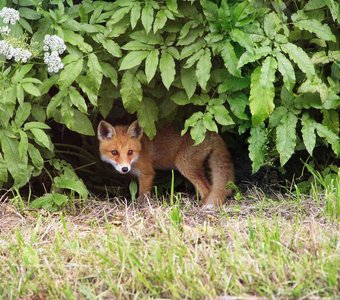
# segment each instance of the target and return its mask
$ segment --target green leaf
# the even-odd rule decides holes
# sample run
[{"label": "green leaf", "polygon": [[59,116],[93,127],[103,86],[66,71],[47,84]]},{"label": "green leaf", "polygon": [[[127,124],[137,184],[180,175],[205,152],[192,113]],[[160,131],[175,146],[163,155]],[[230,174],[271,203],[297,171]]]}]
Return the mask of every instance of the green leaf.
[{"label": "green leaf", "polygon": [[189,99],[192,97],[195,92],[196,88],[196,84],[197,84],[195,71],[196,70],[192,67],[187,69],[185,68],[181,68],[181,82],[184,89]]},{"label": "green leaf", "polygon": [[185,24],[183,25],[181,29],[179,38],[178,39],[180,40],[186,38],[188,34],[195,23],[195,22],[196,21],[192,20],[190,21],[189,21]]},{"label": "green leaf", "polygon": [[311,60],[304,50],[301,48],[291,43],[289,43],[281,45],[281,49],[286,53],[289,55],[289,56],[308,77],[312,77],[315,75],[315,71],[314,66]]},{"label": "green leaf", "polygon": [[315,124],[315,127],[319,136],[325,138],[328,143],[330,143],[335,154],[338,155],[340,154],[340,145],[339,136],[334,133],[329,129],[325,126],[322,124],[319,123]]},{"label": "green leaf", "polygon": [[205,138],[206,129],[205,125],[204,125],[202,120],[199,120],[199,121],[195,123],[195,125],[191,128],[190,132],[191,138],[195,141],[194,145],[197,145],[201,143]]},{"label": "green leaf", "polygon": [[141,12],[141,7],[139,2],[135,2],[131,10],[130,18],[131,28],[133,29],[135,28],[137,23],[140,18]]},{"label": "green leaf", "polygon": [[202,88],[204,90],[206,90],[206,86],[208,81],[210,77],[210,73],[212,65],[211,60],[211,54],[210,49],[206,48],[204,53],[199,59],[196,68],[196,74],[197,80],[199,84]]},{"label": "green leaf", "polygon": [[240,68],[248,63],[256,61],[263,57],[264,57],[272,53],[273,52],[271,48],[267,46],[262,47],[258,48],[253,52],[248,52],[248,51],[242,54],[238,62],[237,67],[238,68]]},{"label": "green leaf", "polygon": [[156,15],[155,20],[153,27],[153,32],[156,33],[156,32],[164,27],[167,21],[167,17],[165,11],[166,10],[159,10]]},{"label": "green leaf", "polygon": [[253,72],[251,76],[251,85],[249,101],[250,103],[250,108],[252,116],[252,121],[254,126],[261,124],[273,111],[275,106],[274,104],[274,100],[275,92],[273,83],[270,86],[264,87],[260,85],[261,68],[257,67]]},{"label": "green leaf", "polygon": [[53,203],[53,194],[48,193],[43,196],[37,198],[32,201],[29,205],[30,208],[34,208],[39,209],[45,207],[47,207],[47,205],[52,207]]},{"label": "green leaf", "polygon": [[312,80],[308,79],[300,85],[299,90],[298,88],[298,93],[314,93],[318,92],[320,95],[321,100],[323,103],[327,99],[329,91],[327,85],[324,83],[322,81],[319,77],[315,76]]},{"label": "green leaf", "polygon": [[69,197],[65,195],[57,193],[53,193],[53,202],[59,206],[63,206],[69,201]]},{"label": "green leaf", "polygon": [[312,157],[313,155],[313,150],[315,146],[316,142],[315,125],[316,122],[311,118],[310,117],[308,113],[304,113],[301,120],[302,124],[301,132],[302,134],[303,141],[308,152]]},{"label": "green leaf", "polygon": [[177,4],[177,0],[166,0],[166,5],[169,9],[170,10],[176,13],[178,12]]},{"label": "green leaf", "polygon": [[25,131],[30,130],[32,128],[46,129],[50,129],[50,128],[47,124],[40,122],[27,122],[26,124],[25,122],[24,129]]},{"label": "green leaf", "polygon": [[161,35],[157,33],[155,34],[151,32],[150,32],[147,34],[145,30],[138,30],[140,31],[135,31],[133,32],[129,35],[131,39],[136,40],[143,43],[151,45],[159,45],[163,43],[163,39]]},{"label": "green leaf", "polygon": [[296,144],[296,131],[297,117],[292,112],[288,112],[281,120],[276,129],[276,147],[278,152],[280,156],[280,160],[281,166],[284,166],[294,152]]},{"label": "green leaf", "polygon": [[186,105],[192,103],[192,100],[190,100],[185,92],[181,90],[177,92],[170,97],[171,100],[178,105]]},{"label": "green leaf", "polygon": [[22,79],[20,83],[31,83],[40,84],[42,83],[39,79],[31,77],[26,77]]},{"label": "green leaf", "polygon": [[71,30],[65,29],[63,29],[64,39],[64,41],[69,43],[72,45],[76,46],[83,52],[88,53],[92,51],[94,51],[93,50],[92,46],[85,42],[84,43],[84,38],[79,34],[78,34]]},{"label": "green leaf", "polygon": [[98,93],[95,92],[90,85],[87,76],[81,76],[81,75],[77,78],[77,82],[82,91],[87,95],[92,105],[97,106]]},{"label": "green leaf", "polygon": [[241,73],[239,69],[237,69],[238,59],[235,52],[234,48],[231,43],[227,41],[228,42],[223,43],[221,49],[221,55],[223,59],[224,63],[225,66],[230,73],[231,74],[237,77],[241,77]]},{"label": "green leaf", "polygon": [[46,112],[45,108],[42,107],[36,104],[34,105],[33,106],[31,112],[33,118],[39,122],[45,122],[46,120]]},{"label": "green leaf", "polygon": [[2,182],[7,183],[8,179],[8,173],[6,163],[1,153],[0,154],[0,182]]},{"label": "green leaf", "polygon": [[263,123],[260,124],[251,128],[250,132],[250,136],[248,139],[249,146],[248,148],[249,152],[249,156],[252,162],[252,172],[254,173],[258,171],[263,164],[264,162],[265,155],[266,149],[266,145],[268,141],[268,138],[266,129]]},{"label": "green leaf", "polygon": [[22,17],[28,20],[37,20],[41,18],[41,14],[38,12],[32,9],[24,7],[20,7],[19,10],[20,17]]},{"label": "green leaf", "polygon": [[249,104],[249,102],[248,98],[245,94],[241,93],[235,93],[229,96],[228,96],[227,100],[230,106],[230,109],[235,116],[241,120],[249,120],[249,118],[247,114],[245,112],[246,108]]},{"label": "green leaf", "polygon": [[235,28],[231,30],[229,34],[233,41],[237,42],[249,52],[253,52],[255,47],[249,35],[243,31],[237,28]]},{"label": "green leaf", "polygon": [[27,102],[25,102],[17,108],[15,118],[15,123],[19,129],[21,127],[30,115],[31,113],[31,103]]},{"label": "green leaf", "polygon": [[69,89],[69,96],[72,103],[74,105],[82,112],[85,113],[87,112],[87,107],[86,103],[84,99],[78,91],[72,86],[70,86]]},{"label": "green leaf", "polygon": [[249,87],[250,83],[250,78],[248,77],[239,78],[235,77],[231,77],[224,80],[218,87],[218,93],[233,92],[239,91]]},{"label": "green leaf", "polygon": [[203,29],[198,27],[199,28],[191,29],[190,29],[189,33],[183,38],[179,38],[176,44],[178,46],[183,46],[192,44],[194,42],[204,34],[204,30]]},{"label": "green leaf", "polygon": [[180,60],[180,55],[178,50],[176,49],[178,48],[173,47],[169,47],[166,50],[174,59],[179,60]]},{"label": "green leaf", "polygon": [[187,119],[186,120],[184,125],[184,129],[182,130],[181,135],[184,135],[187,131],[189,127],[193,127],[200,119],[201,121],[203,117],[203,113],[199,111],[194,113]]},{"label": "green leaf", "polygon": [[315,33],[318,38],[328,41],[332,41],[334,42],[336,41],[336,37],[335,36],[332,32],[328,24],[323,24],[319,21],[315,19],[309,19],[307,20],[299,20],[294,22],[294,25],[299,28],[303,30],[306,30],[312,33]]},{"label": "green leaf", "polygon": [[146,33],[149,33],[150,29],[151,31],[153,20],[153,8],[151,4],[151,3],[146,2],[145,6],[142,11],[142,18],[141,16],[142,23],[145,29]]},{"label": "green leaf", "polygon": [[104,39],[100,39],[100,41],[103,46],[112,56],[117,57],[121,57],[122,55],[122,53],[120,47],[117,43],[112,40],[102,38]]},{"label": "green leaf", "polygon": [[218,128],[214,120],[213,121],[213,116],[212,114],[208,112],[209,113],[205,113],[203,117],[203,124],[207,130],[212,131],[218,133]]},{"label": "green leaf", "polygon": [[323,117],[322,124],[330,129],[331,129],[331,131],[338,135],[339,135],[339,112],[335,110],[325,110],[321,113],[323,113]]},{"label": "green leaf", "polygon": [[24,92],[23,88],[21,84],[17,84],[16,87],[16,98],[18,99],[19,105],[23,105],[24,99]]},{"label": "green leaf", "polygon": [[120,91],[124,108],[130,113],[135,113],[138,109],[143,97],[143,94],[141,85],[134,73],[130,71],[126,71],[123,75],[121,82],[121,87]]},{"label": "green leaf", "polygon": [[267,14],[264,18],[263,24],[264,30],[268,38],[273,39],[280,29],[281,25],[280,27],[281,20],[278,17],[274,12]]},{"label": "green leaf", "polygon": [[37,97],[41,95],[40,91],[39,90],[34,84],[30,83],[23,83],[22,86],[25,91],[30,94]]},{"label": "green leaf", "polygon": [[330,58],[326,53],[325,51],[317,51],[319,52],[315,52],[312,57],[311,60],[312,61],[314,65],[319,64],[326,64],[330,62]]},{"label": "green leaf", "polygon": [[169,91],[169,89],[171,85],[174,80],[176,72],[175,66],[175,62],[173,58],[168,52],[164,51],[163,50],[162,55],[160,61],[160,65],[159,65],[161,73],[161,77],[164,85]]},{"label": "green leaf", "polygon": [[72,109],[73,116],[73,120],[72,124],[69,124],[72,126],[68,126],[68,124],[64,124],[71,130],[77,132],[81,134],[90,136],[94,136],[95,134],[92,124],[92,123],[87,116],[83,113],[75,109]]},{"label": "green leaf", "polygon": [[146,44],[142,42],[133,40],[120,47],[124,50],[132,51],[141,50],[153,50],[154,48],[154,46],[152,45]]},{"label": "green leaf", "polygon": [[114,12],[111,17],[109,21],[107,22],[106,26],[112,27],[111,26],[116,24],[121,20],[122,20],[127,13],[131,10],[131,7],[122,7]]},{"label": "green leaf", "polygon": [[275,74],[277,67],[277,62],[274,57],[268,56],[265,60],[262,65],[260,77],[260,85],[266,88],[271,88],[273,87],[273,83],[275,79]]},{"label": "green leaf", "polygon": [[68,189],[77,192],[83,199],[87,199],[88,195],[88,192],[86,187],[84,183],[78,178],[71,178],[65,175],[60,175],[62,176],[56,177],[54,179],[54,185],[56,188],[63,189]]},{"label": "green leaf", "polygon": [[157,49],[155,49],[151,51],[147,57],[145,63],[145,73],[148,84],[151,81],[155,74],[157,69],[159,58],[158,59],[159,54],[159,50]]},{"label": "green leaf", "polygon": [[44,163],[44,161],[41,155],[39,150],[35,148],[32,144],[28,144],[28,151],[29,157],[30,157],[33,164],[38,170],[42,170]]},{"label": "green leaf", "polygon": [[24,156],[24,159],[22,160],[19,159],[20,155],[19,154],[19,142],[15,139],[10,138],[5,133],[0,136],[1,145],[1,149],[3,153],[7,168],[9,172],[12,176],[14,180],[14,186],[21,187],[27,183],[30,178],[31,174],[31,168],[28,167],[27,162],[27,156]]},{"label": "green leaf", "polygon": [[308,11],[309,10],[319,9],[325,6],[326,6],[326,1],[324,0],[309,0],[307,4],[304,6],[304,10]]},{"label": "green leaf", "polygon": [[116,86],[118,85],[118,77],[117,72],[113,66],[108,63],[102,62],[100,62],[100,63],[102,70],[104,76],[110,79],[113,85]]},{"label": "green leaf", "polygon": [[30,130],[35,138],[35,141],[40,145],[42,145],[48,149],[52,151],[53,149],[53,145],[50,140],[49,136],[41,129],[37,128],[31,128]]},{"label": "green leaf", "polygon": [[14,74],[11,79],[11,82],[15,84],[21,82],[21,81],[30,70],[32,69],[33,65],[34,64],[26,64],[24,65],[23,65],[19,68],[18,68]]},{"label": "green leaf", "polygon": [[26,133],[24,131],[20,130],[20,134],[19,151],[19,159],[22,161],[27,154],[28,148],[28,137]]},{"label": "green leaf", "polygon": [[22,27],[23,28],[30,33],[33,34],[33,31],[31,26],[25,19],[21,18],[20,18],[18,22]]},{"label": "green leaf", "polygon": [[275,128],[277,127],[281,120],[288,112],[287,108],[283,106],[278,106],[278,108],[277,106],[271,115],[270,114],[269,121],[269,127],[270,129]]},{"label": "green leaf", "polygon": [[50,88],[55,85],[58,81],[59,77],[59,75],[55,75],[49,78],[44,80],[40,86],[40,90],[41,94],[45,94],[49,92]]},{"label": "green leaf", "polygon": [[150,51],[131,51],[122,59],[119,70],[125,70],[133,68],[140,65],[143,60],[148,56],[149,52]]},{"label": "green leaf", "polygon": [[129,185],[129,189],[131,200],[133,203],[136,199],[136,198],[138,191],[138,185],[136,181],[137,180],[131,180],[130,184]]},{"label": "green leaf", "polygon": [[[54,211],[64,206],[69,201],[69,197],[65,195],[57,193],[48,193],[43,196],[39,197],[35,199],[30,203],[30,207],[40,209],[38,208],[43,208],[50,211]],[[54,207],[56,203],[57,207]]]},{"label": "green leaf", "polygon": [[88,67],[87,74],[88,83],[90,88],[96,93],[98,92],[102,81],[103,73],[100,64],[96,55],[92,53],[88,55],[88,59],[87,66]]},{"label": "green leaf", "polygon": [[146,135],[151,139],[155,137],[156,133],[156,129],[155,122],[157,121],[158,115],[158,107],[156,103],[153,99],[145,97],[144,97],[142,102],[141,103],[137,113],[138,121],[140,125],[143,129]]},{"label": "green leaf", "polygon": [[205,52],[204,49],[200,49],[200,50],[188,58],[184,66],[184,68],[190,68],[195,62],[199,60],[202,55],[204,55]]},{"label": "green leaf", "polygon": [[290,61],[281,53],[277,53],[276,56],[276,57],[278,61],[278,69],[281,74],[282,74],[283,78],[284,84],[290,92],[292,90],[295,84],[296,79],[295,76],[295,72],[293,67]]},{"label": "green leaf", "polygon": [[[192,44],[183,48],[181,52],[180,59],[183,60],[183,59],[193,55],[193,54],[198,52],[201,51],[199,50],[204,51],[202,48],[204,47],[206,43],[205,42],[203,39],[199,39],[199,40]],[[198,58],[195,60],[198,60],[199,56]]]},{"label": "green leaf", "polygon": [[208,111],[213,115],[214,115],[215,120],[221,125],[225,126],[234,124],[234,122],[229,114],[229,113],[225,106],[223,105],[213,105],[215,106],[210,106],[208,107]]},{"label": "green leaf", "polygon": [[59,78],[58,83],[61,90],[65,89],[71,85],[77,78],[81,73],[83,68],[83,58],[79,58],[78,60],[67,65],[65,67],[61,72]]}]

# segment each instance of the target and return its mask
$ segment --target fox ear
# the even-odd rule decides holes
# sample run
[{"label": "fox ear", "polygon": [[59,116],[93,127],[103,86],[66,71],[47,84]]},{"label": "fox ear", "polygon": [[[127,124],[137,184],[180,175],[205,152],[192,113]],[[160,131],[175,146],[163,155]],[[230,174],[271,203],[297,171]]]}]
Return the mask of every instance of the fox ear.
[{"label": "fox ear", "polygon": [[134,121],[129,127],[127,132],[132,138],[141,139],[143,134],[143,130],[139,125],[137,121]]},{"label": "fox ear", "polygon": [[107,140],[111,139],[115,134],[116,136],[116,131],[114,127],[110,124],[102,120],[99,124],[98,127],[97,132],[98,138],[100,141]]}]

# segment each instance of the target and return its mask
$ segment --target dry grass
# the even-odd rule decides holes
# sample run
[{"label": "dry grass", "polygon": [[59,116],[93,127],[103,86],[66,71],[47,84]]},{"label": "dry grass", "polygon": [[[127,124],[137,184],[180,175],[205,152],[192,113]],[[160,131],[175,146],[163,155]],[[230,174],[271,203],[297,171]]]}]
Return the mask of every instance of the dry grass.
[{"label": "dry grass", "polygon": [[153,200],[142,203],[128,204],[115,199],[108,201],[91,200],[78,208],[76,203],[62,213],[51,213],[26,209],[19,212],[4,195],[0,202],[0,298],[9,299],[90,299],[143,298],[200,299],[204,298],[235,299],[229,296],[284,298],[302,298],[334,297],[340,295],[340,228],[339,223],[326,217],[321,206],[312,199],[307,197],[297,202],[280,195],[276,200],[269,199],[258,190],[254,190],[242,201],[230,203],[219,210],[209,212],[200,210],[188,197],[178,197],[175,206]]}]

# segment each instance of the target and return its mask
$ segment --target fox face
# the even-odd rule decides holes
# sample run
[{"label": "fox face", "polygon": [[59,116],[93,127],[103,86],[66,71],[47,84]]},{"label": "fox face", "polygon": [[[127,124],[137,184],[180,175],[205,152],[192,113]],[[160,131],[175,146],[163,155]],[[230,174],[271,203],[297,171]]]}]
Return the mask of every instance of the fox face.
[{"label": "fox face", "polygon": [[98,126],[98,138],[100,142],[99,148],[101,157],[102,160],[110,164],[121,174],[126,174],[133,170],[133,165],[139,158],[142,148],[141,139],[143,135],[142,129],[136,121],[129,126],[118,126],[114,127],[110,124],[104,121],[101,121]]}]

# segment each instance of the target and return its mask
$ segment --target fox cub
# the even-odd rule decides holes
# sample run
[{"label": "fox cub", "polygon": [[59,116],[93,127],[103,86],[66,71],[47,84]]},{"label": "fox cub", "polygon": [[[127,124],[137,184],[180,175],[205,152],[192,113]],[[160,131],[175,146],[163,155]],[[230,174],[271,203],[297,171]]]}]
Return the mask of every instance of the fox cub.
[{"label": "fox cub", "polygon": [[[198,190],[202,200],[202,205],[220,205],[224,203],[226,196],[231,195],[232,191],[227,188],[227,183],[234,180],[234,170],[232,161],[229,153],[221,137],[217,134],[211,132],[207,133],[204,141],[200,144],[195,146],[189,134],[182,135],[174,128],[170,126],[160,129],[155,137],[152,141],[144,134],[142,129],[136,121],[129,126],[113,126],[105,121],[101,121],[98,126],[99,149],[102,160],[112,165],[116,170],[122,174],[131,173],[138,177],[139,187],[139,196],[143,196],[149,193],[152,187],[155,174],[155,169],[176,169],[189,180]],[[207,178],[204,166],[207,160],[211,176],[210,180]]]}]

